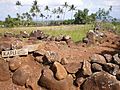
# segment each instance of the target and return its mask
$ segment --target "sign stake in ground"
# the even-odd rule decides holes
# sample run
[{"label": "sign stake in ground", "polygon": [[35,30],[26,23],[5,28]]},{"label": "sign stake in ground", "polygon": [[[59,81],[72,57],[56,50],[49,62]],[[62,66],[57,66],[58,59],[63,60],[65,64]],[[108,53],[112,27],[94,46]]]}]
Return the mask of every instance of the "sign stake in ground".
[{"label": "sign stake in ground", "polygon": [[8,57],[15,56],[24,55],[28,55],[28,49],[14,49],[16,50],[3,51],[2,52],[2,57]]}]

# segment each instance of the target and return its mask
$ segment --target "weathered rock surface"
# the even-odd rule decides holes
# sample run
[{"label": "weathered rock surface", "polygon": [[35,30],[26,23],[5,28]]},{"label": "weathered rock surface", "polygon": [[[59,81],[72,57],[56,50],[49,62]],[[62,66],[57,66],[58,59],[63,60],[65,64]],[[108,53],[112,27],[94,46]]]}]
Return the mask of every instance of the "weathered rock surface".
[{"label": "weathered rock surface", "polygon": [[44,87],[49,90],[70,90],[68,89],[72,86],[69,86],[69,84],[66,80],[62,80],[58,81],[54,78],[53,72],[49,69],[45,69],[44,71],[43,69],[43,73],[42,76],[41,76],[38,84]]},{"label": "weathered rock surface", "polygon": [[65,79],[67,76],[67,72],[64,67],[63,65],[62,65],[58,62],[54,62],[54,63],[52,67],[52,68],[55,74],[55,77],[59,80]]},{"label": "weathered rock surface", "polygon": [[102,66],[96,63],[93,63],[91,69],[92,67],[92,71],[97,72],[98,71],[102,71]]},{"label": "weathered rock surface", "polygon": [[115,54],[113,57],[113,60],[115,63],[120,65],[120,59],[119,54]]},{"label": "weathered rock surface", "polygon": [[2,59],[0,59],[0,83],[2,81],[6,81],[10,79],[10,75],[8,63],[6,62]]},{"label": "weathered rock surface", "polygon": [[81,70],[82,64],[83,63],[67,63],[69,64],[65,65],[65,67],[67,71],[67,72],[72,74],[73,72],[75,74],[80,68]]},{"label": "weathered rock surface", "polygon": [[106,60],[108,63],[112,62],[113,57],[111,56],[113,55],[108,54],[104,54],[104,56]]},{"label": "weathered rock surface", "polygon": [[83,61],[83,65],[82,69],[83,75],[87,75],[85,76],[90,75],[92,74],[91,68],[91,64],[86,60]]},{"label": "weathered rock surface", "polygon": [[21,59],[19,56],[17,56],[15,57],[11,59],[10,58],[9,65],[9,66],[11,70],[15,70],[21,66],[23,61]]},{"label": "weathered rock surface", "polygon": [[119,66],[115,64],[109,63],[107,63],[103,65],[103,69],[107,72],[113,75],[117,75],[116,74],[119,69]]},{"label": "weathered rock surface", "polygon": [[105,58],[101,55],[97,54],[95,54],[90,57],[92,63],[105,64],[106,62]]},{"label": "weathered rock surface", "polygon": [[14,83],[21,86],[25,85],[28,79],[31,75],[32,74],[32,70],[30,66],[26,65],[25,65],[21,67],[14,72],[12,77],[13,83]]},{"label": "weathered rock surface", "polygon": [[82,87],[83,89],[84,90],[119,90],[120,86],[120,82],[117,81],[115,77],[105,72],[99,72],[95,73],[86,80]]}]

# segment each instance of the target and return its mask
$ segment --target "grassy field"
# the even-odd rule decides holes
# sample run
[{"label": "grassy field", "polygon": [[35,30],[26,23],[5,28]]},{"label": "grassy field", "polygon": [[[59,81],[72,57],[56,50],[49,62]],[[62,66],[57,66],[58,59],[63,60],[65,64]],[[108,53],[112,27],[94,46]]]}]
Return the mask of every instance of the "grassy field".
[{"label": "grassy field", "polygon": [[80,41],[84,36],[85,38],[85,36],[88,31],[89,30],[93,28],[93,26],[91,25],[66,25],[62,26],[51,26],[37,27],[20,27],[16,28],[18,27],[14,28],[0,28],[0,33],[2,34],[6,32],[10,32],[16,34],[17,34],[21,31],[25,31],[29,33],[34,30],[41,30],[47,34],[55,36],[62,35],[60,34],[65,35],[70,35],[75,42],[78,41]]}]

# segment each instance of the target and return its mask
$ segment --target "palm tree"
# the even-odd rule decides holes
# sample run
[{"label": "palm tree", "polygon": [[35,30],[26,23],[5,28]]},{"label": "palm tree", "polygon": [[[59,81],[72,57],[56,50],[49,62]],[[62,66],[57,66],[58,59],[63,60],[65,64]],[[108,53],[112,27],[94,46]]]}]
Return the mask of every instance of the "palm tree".
[{"label": "palm tree", "polygon": [[37,21],[37,17],[40,12],[39,6],[38,5],[37,0],[33,1],[33,4],[30,10],[30,14],[31,12],[33,17],[36,16],[36,23]]},{"label": "palm tree", "polygon": [[70,7],[69,11],[71,11],[71,23],[72,23],[73,11],[77,8],[72,4]]},{"label": "palm tree", "polygon": [[52,11],[52,12],[54,15],[54,22],[55,20],[55,16],[57,12],[57,9],[55,7]]},{"label": "palm tree", "polygon": [[65,20],[65,17],[68,6],[69,6],[67,2],[65,2],[63,6],[64,9],[65,7],[64,12],[63,20]]},{"label": "palm tree", "polygon": [[[46,11],[47,15],[46,18],[48,22],[49,14],[48,13],[50,10],[48,6],[49,5],[46,5],[44,11]],[[47,22],[46,23],[47,25]]]},{"label": "palm tree", "polygon": [[62,20],[63,10],[61,7],[58,7],[57,11],[59,15],[57,15],[57,18]]},{"label": "palm tree", "polygon": [[22,5],[20,1],[18,1],[17,0],[16,5],[18,8],[19,9]]},{"label": "palm tree", "polygon": [[41,12],[40,16],[42,19],[42,25],[43,23],[43,18],[45,17]]}]

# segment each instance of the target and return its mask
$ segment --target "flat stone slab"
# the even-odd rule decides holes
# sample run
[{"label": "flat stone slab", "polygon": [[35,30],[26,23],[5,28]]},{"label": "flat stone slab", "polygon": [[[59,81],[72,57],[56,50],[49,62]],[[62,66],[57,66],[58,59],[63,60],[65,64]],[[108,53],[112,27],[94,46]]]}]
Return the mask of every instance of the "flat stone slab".
[{"label": "flat stone slab", "polygon": [[35,44],[31,45],[27,45],[23,47],[23,49],[27,49],[29,51],[27,52],[32,52],[37,50],[40,44]]}]

